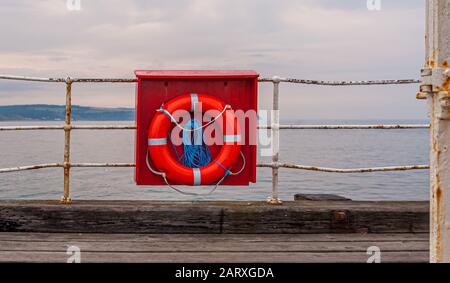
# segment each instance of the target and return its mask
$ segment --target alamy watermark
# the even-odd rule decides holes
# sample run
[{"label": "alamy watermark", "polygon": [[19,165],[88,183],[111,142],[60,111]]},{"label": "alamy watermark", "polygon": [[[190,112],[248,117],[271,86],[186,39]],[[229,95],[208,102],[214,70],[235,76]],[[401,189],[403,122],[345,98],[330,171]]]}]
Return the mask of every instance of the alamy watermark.
[{"label": "alamy watermark", "polygon": [[367,259],[367,263],[381,263],[381,251],[379,247],[377,246],[371,246],[367,248],[367,255],[369,255],[369,258]]},{"label": "alamy watermark", "polygon": [[[203,112],[202,107],[202,103],[198,102],[195,107],[195,111],[192,116],[190,111],[182,109],[175,110],[173,113],[163,112],[171,122],[176,125],[170,130],[168,134],[171,144],[175,146],[188,145],[205,145],[209,146],[216,145],[223,145],[228,141],[224,139],[232,135],[236,135],[240,137],[233,141],[240,145],[256,145],[260,148],[261,156],[271,156],[279,152],[279,135],[274,137],[272,129],[280,126],[273,123],[275,115],[279,115],[279,111],[269,110],[260,110],[257,112],[252,109],[245,111],[240,109],[234,110],[230,109],[222,111],[211,109]],[[233,116],[232,120],[228,118]]]},{"label": "alamy watermark", "polygon": [[66,2],[66,6],[69,11],[80,11],[81,9],[81,0],[67,0]]},{"label": "alamy watermark", "polygon": [[367,4],[367,9],[370,11],[380,11],[381,9],[381,0],[367,0],[366,6]]},{"label": "alamy watermark", "polygon": [[67,263],[81,263],[81,249],[77,246],[71,245],[73,246],[68,246],[67,249],[66,254],[69,255],[68,260],[67,258]]}]

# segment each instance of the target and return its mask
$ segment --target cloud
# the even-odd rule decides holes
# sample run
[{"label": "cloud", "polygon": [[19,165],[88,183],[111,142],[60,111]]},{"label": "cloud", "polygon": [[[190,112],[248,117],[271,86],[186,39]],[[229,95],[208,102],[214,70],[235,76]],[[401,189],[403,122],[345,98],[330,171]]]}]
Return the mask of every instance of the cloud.
[{"label": "cloud", "polygon": [[[0,13],[0,73],[9,73],[14,75],[100,77],[132,77],[134,69],[255,69],[265,76],[277,75],[291,77],[338,80],[345,79],[417,78],[423,59],[424,3],[416,0],[382,1],[382,11],[368,12],[365,0],[334,1],[328,0],[245,0],[194,0],[172,1],[116,0],[82,1],[82,10],[78,12],[67,11],[64,0],[27,1],[23,0],[7,0],[2,2]],[[417,86],[361,88],[325,88],[297,86],[283,88],[282,102],[283,114],[289,117],[320,118],[401,117],[424,117],[425,107],[413,99]],[[74,93],[79,104],[99,106],[130,106],[134,105],[132,85],[125,88],[105,85],[91,90],[83,87],[90,95]],[[0,104],[29,103],[30,95],[12,97],[11,86],[0,88]],[[261,107],[269,108],[270,92],[269,86],[261,86]],[[45,93],[45,87],[52,93],[53,86],[45,86],[39,92],[48,103],[61,103],[60,99]],[[19,92],[23,93],[27,90],[22,87]],[[29,88],[30,93],[37,89]]]}]

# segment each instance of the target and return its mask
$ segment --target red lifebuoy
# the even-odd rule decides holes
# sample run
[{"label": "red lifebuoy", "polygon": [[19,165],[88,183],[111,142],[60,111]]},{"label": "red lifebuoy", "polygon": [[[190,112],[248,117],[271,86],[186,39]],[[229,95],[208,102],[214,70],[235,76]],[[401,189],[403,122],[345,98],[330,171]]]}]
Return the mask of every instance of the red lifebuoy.
[{"label": "red lifebuoy", "polygon": [[167,179],[173,183],[185,185],[206,185],[213,184],[224,177],[228,170],[232,168],[239,158],[241,137],[238,123],[236,117],[231,109],[226,109],[227,105],[222,101],[209,95],[203,94],[187,94],[176,97],[164,104],[164,110],[171,114],[175,111],[182,109],[190,112],[194,112],[196,103],[202,103],[202,113],[211,110],[224,111],[220,130],[223,134],[223,143],[214,161],[200,168],[190,168],[179,163],[173,156],[170,151],[168,141],[168,132],[171,127],[172,121],[165,113],[159,112],[155,114],[150,124],[148,131],[148,152],[153,164],[162,172],[164,172]]}]

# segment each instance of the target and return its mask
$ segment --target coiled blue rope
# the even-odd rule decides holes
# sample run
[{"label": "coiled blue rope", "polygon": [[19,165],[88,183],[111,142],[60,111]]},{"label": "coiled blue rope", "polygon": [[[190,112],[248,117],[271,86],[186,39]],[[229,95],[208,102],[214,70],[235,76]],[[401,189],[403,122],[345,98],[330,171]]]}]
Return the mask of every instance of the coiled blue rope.
[{"label": "coiled blue rope", "polygon": [[210,152],[208,146],[204,144],[203,136],[203,132],[201,128],[202,124],[194,119],[191,119],[187,124],[187,129],[199,129],[192,132],[192,131],[183,130],[183,165],[192,168],[199,168],[204,166],[210,163],[211,159]]},{"label": "coiled blue rope", "polygon": [[[185,166],[192,168],[199,168],[204,166],[210,163],[211,159],[210,152],[208,146],[204,144],[203,136],[203,132],[201,128],[202,124],[194,119],[192,119],[184,125],[184,129],[182,134],[183,152],[182,156],[179,155],[171,140],[172,145],[178,160],[180,162]],[[188,131],[192,129],[199,129],[194,131]]]}]

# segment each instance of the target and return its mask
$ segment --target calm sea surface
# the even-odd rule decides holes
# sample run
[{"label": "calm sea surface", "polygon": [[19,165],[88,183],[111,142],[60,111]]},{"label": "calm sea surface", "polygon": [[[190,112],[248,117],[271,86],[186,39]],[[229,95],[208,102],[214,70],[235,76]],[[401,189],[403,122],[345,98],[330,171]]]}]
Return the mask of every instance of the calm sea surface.
[{"label": "calm sea surface", "polygon": [[[280,160],[308,165],[349,168],[400,165],[428,164],[428,129],[397,129],[395,130],[282,130]],[[343,174],[281,169],[280,176],[280,197],[285,200],[292,200],[295,193],[326,193],[337,194],[357,200],[428,200],[428,170],[420,170],[400,172],[384,172],[357,174]],[[132,168],[97,169],[73,168],[71,176],[71,194],[73,199],[153,199],[188,200],[193,199],[216,200],[263,200],[271,193],[271,169],[258,168],[258,182],[248,187],[221,187],[213,194],[207,197],[183,196],[165,187],[139,187],[134,184]],[[62,158],[64,133],[61,129],[54,131],[40,131],[0,132],[0,168],[31,164],[61,162]],[[134,162],[134,131],[112,130],[99,131],[73,130],[72,135],[72,162]],[[0,174],[0,199],[59,199],[62,194],[63,175],[61,167],[14,173]],[[409,123],[426,123],[426,121],[299,121],[308,124],[327,124],[346,123],[350,124]],[[63,122],[1,122],[0,126],[13,125],[59,125]],[[134,122],[75,122],[79,124],[130,124]],[[186,190],[207,191],[208,188],[186,188]],[[270,158],[259,157],[259,161],[269,161]]]}]

